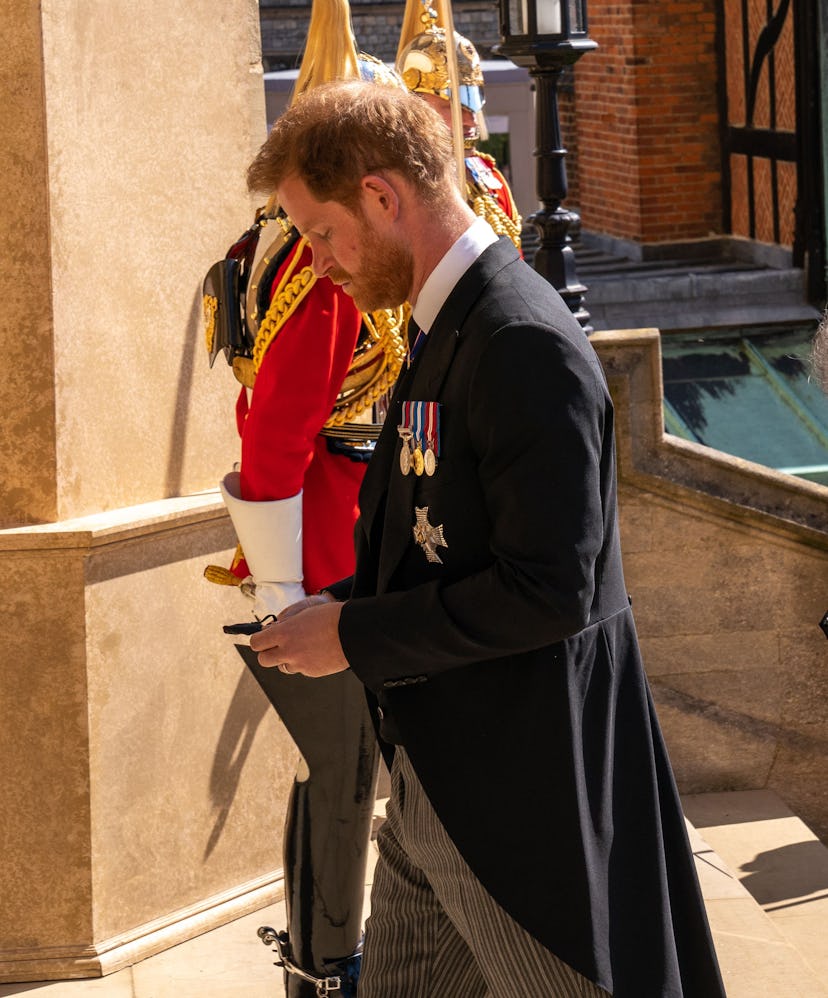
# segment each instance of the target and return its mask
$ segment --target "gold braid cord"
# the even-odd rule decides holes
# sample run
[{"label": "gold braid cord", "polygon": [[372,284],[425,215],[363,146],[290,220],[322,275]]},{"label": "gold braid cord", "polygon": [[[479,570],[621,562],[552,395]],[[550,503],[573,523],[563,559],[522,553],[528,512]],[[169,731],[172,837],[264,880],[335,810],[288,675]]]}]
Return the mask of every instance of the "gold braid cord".
[{"label": "gold braid cord", "polygon": [[507,235],[519,251],[521,247],[521,220],[519,214],[516,221],[509,217],[495,198],[490,193],[480,194],[469,183],[468,188],[470,206],[477,216],[482,217],[488,222],[497,235]]},{"label": "gold braid cord", "polygon": [[[487,187],[473,178],[471,173],[467,170],[467,202],[477,216],[482,217],[488,222],[497,235],[507,235],[519,251],[521,247],[521,232],[522,220],[508,185],[503,181],[508,204],[508,212],[504,210],[497,199]],[[496,166],[494,158],[481,151],[475,151],[476,155],[493,170]]]},{"label": "gold braid cord", "polygon": [[243,382],[248,388],[252,388],[257,374],[267,351],[288,319],[295,311],[314,285],[316,278],[311,267],[305,267],[297,272],[297,266],[308,240],[302,239],[297,243],[292,256],[284,271],[272,298],[266,314],[258,329],[253,348],[252,364],[246,365],[245,373],[247,377]]},{"label": "gold braid cord", "polygon": [[[361,316],[368,336],[361,336],[333,411],[324,426],[328,430],[342,428],[365,413],[396,381],[406,355],[405,335],[410,306],[404,305],[396,309],[382,310]],[[317,279],[310,267],[296,268],[308,241],[303,239],[298,242],[277,286],[266,314],[259,327],[254,344],[252,358],[234,358],[234,372],[241,383],[252,389],[266,353],[287,321],[311,290]]]},{"label": "gold braid cord", "polygon": [[339,393],[334,411],[325,424],[326,428],[342,427],[356,419],[394,385],[400,372],[407,350],[405,343],[405,333],[410,306],[405,305],[400,307],[362,314],[363,322],[368,332],[367,341],[358,345],[347,376]]}]

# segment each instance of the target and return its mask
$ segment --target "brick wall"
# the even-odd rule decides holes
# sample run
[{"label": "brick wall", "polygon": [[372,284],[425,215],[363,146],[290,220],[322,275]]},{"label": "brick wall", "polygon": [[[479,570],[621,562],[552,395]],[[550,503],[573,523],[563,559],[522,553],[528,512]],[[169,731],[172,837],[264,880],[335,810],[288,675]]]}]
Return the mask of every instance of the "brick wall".
[{"label": "brick wall", "polygon": [[567,67],[562,74],[558,89],[559,115],[562,143],[567,152],[565,163],[567,175],[567,195],[565,200],[567,207],[576,208],[580,205],[580,185],[578,132],[576,116],[576,101],[574,87],[576,67]]},{"label": "brick wall", "polygon": [[[716,58],[716,0],[588,0],[589,35],[600,44],[565,72],[559,92],[562,139],[568,151],[566,164],[569,186],[566,204],[578,208],[584,229],[646,244],[692,240],[722,233],[721,177]],[[261,26],[265,69],[296,65],[306,34],[310,0],[261,0]],[[366,50],[384,60],[394,59],[404,4],[385,0],[351,0],[355,35]],[[498,8],[494,0],[453,0],[456,29],[472,39],[484,59],[499,40]]]},{"label": "brick wall", "polygon": [[646,243],[683,241],[721,232],[721,181],[717,89],[715,0],[627,0],[623,3],[589,0],[589,35],[599,43],[599,50],[586,54],[576,65],[576,116],[579,156],[579,203],[584,228]]}]

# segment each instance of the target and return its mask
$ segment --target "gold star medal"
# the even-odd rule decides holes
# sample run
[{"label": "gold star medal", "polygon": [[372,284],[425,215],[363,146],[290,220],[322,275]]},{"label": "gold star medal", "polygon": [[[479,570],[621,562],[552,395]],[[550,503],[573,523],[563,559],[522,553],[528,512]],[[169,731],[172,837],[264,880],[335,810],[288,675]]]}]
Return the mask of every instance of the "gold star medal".
[{"label": "gold star medal", "polygon": [[415,524],[412,529],[415,541],[423,550],[427,559],[431,563],[443,564],[442,559],[436,554],[436,547],[448,547],[444,537],[443,525],[432,526],[429,522],[429,507],[415,507]]}]

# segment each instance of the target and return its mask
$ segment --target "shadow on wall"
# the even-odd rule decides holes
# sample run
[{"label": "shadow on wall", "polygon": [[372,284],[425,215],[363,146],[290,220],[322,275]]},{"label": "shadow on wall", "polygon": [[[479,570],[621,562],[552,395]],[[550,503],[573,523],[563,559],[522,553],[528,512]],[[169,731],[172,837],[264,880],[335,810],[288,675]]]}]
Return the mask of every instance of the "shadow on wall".
[{"label": "shadow on wall", "polygon": [[202,323],[202,293],[199,287],[194,293],[193,302],[191,307],[183,340],[176,393],[176,406],[171,428],[167,460],[166,483],[166,496],[171,497],[180,495],[182,486],[182,470],[181,457],[184,452],[195,368],[195,360]]},{"label": "shadow on wall", "polygon": [[251,698],[249,694],[250,677],[246,667],[240,672],[239,680],[227,712],[217,744],[210,776],[210,796],[213,807],[217,813],[204,853],[204,860],[208,859],[218,843],[224,828],[238,788],[241,774],[251,749],[257,730],[270,706],[264,697]]}]

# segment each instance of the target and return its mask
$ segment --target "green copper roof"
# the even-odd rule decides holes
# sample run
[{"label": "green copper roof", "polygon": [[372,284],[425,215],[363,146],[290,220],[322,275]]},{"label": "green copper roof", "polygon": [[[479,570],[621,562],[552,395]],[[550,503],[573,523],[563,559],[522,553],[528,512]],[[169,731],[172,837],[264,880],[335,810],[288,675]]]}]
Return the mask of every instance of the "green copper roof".
[{"label": "green copper roof", "polygon": [[672,333],[662,336],[665,424],[668,432],[742,458],[828,486],[828,400],[808,373],[808,355],[814,328],[800,326],[796,328],[785,327]]}]

